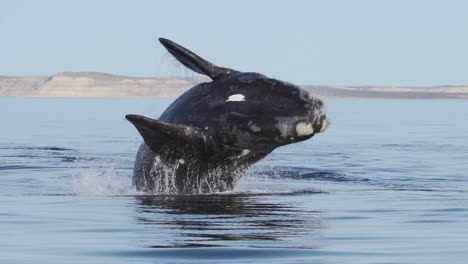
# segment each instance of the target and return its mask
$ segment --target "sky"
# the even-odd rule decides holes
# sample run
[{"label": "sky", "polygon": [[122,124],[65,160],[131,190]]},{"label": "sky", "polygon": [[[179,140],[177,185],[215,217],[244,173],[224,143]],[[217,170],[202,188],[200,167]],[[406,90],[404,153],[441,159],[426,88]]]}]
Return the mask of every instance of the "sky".
[{"label": "sky", "polygon": [[157,41],[159,37],[168,38],[184,46],[217,65],[243,71],[259,72],[271,77],[299,84],[332,85],[397,85],[424,86],[468,84],[468,1],[441,0],[437,1],[425,0],[365,0],[281,1],[268,0],[205,1],[145,1],[91,0],[61,1],[44,0],[38,1],[0,0],[0,75],[7,76],[42,75],[52,75],[59,72],[99,72],[140,77],[186,76],[191,74],[176,63]]}]

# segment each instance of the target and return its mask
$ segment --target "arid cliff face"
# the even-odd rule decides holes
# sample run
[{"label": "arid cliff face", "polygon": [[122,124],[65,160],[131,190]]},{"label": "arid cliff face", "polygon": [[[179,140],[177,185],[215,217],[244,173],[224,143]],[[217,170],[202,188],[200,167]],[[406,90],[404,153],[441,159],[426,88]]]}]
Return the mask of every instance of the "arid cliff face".
[{"label": "arid cliff face", "polygon": [[[37,97],[150,97],[173,98],[178,96],[188,89],[201,82],[210,81],[204,77],[184,78],[180,77],[166,78],[152,78],[120,76],[102,73],[83,73],[61,73],[51,76],[4,77],[0,76],[0,96]],[[442,98],[453,99],[468,99],[468,86],[451,86],[415,87],[369,86],[315,86],[305,85],[304,88],[316,94],[329,97],[372,98],[395,98],[428,99]]]}]

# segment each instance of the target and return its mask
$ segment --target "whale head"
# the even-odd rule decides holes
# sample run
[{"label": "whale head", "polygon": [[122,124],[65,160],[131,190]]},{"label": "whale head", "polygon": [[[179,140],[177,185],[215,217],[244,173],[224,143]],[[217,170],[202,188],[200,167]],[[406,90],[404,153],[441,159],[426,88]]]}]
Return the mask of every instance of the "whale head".
[{"label": "whale head", "polygon": [[325,113],[323,101],[297,85],[274,79],[258,73],[244,72],[217,66],[203,59],[189,50],[169,40],[160,38],[160,41],[173,56],[184,65],[195,72],[208,76],[212,81],[195,86],[177,99],[157,120],[135,115],[127,115],[127,119],[134,124],[151,150],[157,152],[166,142],[179,142],[183,145],[189,144],[200,150],[207,151],[219,150],[224,148],[235,150],[240,157],[256,151],[267,153],[280,146],[306,140],[326,130],[330,123]]},{"label": "whale head", "polygon": [[235,144],[243,148],[254,146],[276,147],[309,139],[316,134],[325,131],[330,123],[325,113],[323,101],[318,97],[312,95],[307,91],[294,84],[270,78],[257,73],[249,73],[235,72],[213,81],[214,85],[225,89],[218,89],[216,101],[224,113],[227,133],[231,134]]}]

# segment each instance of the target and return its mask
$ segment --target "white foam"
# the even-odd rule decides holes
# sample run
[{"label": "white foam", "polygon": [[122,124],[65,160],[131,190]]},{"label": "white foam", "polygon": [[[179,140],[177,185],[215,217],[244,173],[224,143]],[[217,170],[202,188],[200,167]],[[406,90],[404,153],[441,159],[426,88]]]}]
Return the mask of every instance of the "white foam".
[{"label": "white foam", "polygon": [[112,168],[103,168],[99,169],[88,169],[75,176],[72,180],[71,186],[73,194],[80,196],[112,196],[135,195],[142,194],[135,189],[132,185],[132,181],[130,175],[123,175]]}]

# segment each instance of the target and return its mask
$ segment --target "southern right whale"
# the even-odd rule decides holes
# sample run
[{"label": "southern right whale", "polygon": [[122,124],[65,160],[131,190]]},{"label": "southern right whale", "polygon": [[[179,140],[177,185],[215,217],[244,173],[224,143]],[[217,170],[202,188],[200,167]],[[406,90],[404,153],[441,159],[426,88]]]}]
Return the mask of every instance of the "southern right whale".
[{"label": "southern right whale", "polygon": [[135,161],[133,182],[138,190],[156,194],[196,194],[231,190],[249,166],[260,160],[277,148],[284,145],[304,141],[325,130],[328,126],[329,122],[323,110],[324,105],[321,99],[310,95],[307,91],[294,84],[270,78],[258,73],[244,72],[217,66],[205,60],[189,50],[167,39],[159,38],[161,44],[181,63],[193,71],[210,77],[213,81],[198,84],[187,91],[175,100],[157,119],[132,114],[125,117],[137,128],[144,141],[140,147]]}]

